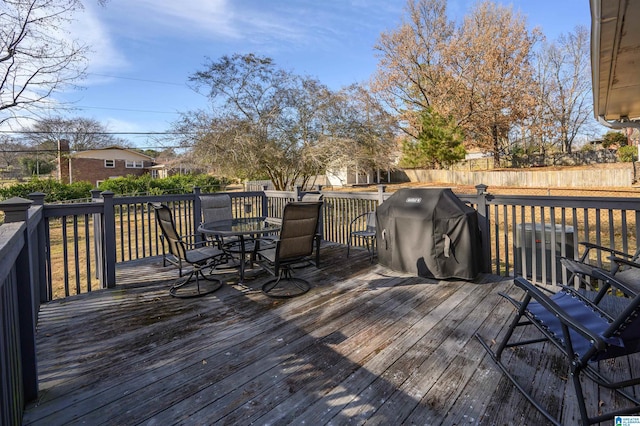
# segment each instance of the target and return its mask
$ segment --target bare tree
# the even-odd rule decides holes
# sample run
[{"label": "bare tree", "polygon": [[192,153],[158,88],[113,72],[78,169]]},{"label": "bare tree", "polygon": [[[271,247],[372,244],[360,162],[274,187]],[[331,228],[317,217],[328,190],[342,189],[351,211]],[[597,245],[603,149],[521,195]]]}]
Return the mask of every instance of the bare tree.
[{"label": "bare tree", "polygon": [[219,171],[231,176],[243,178],[269,178],[277,189],[288,189],[295,183],[306,182],[310,177],[323,172],[332,161],[338,159],[367,159],[367,166],[388,165],[388,160],[381,159],[386,148],[380,140],[388,141],[389,127],[383,129],[381,117],[389,118],[381,106],[362,88],[354,87],[337,95],[315,79],[299,76],[276,67],[271,58],[236,54],[210,63],[206,69],[195,74],[191,78],[197,89],[208,94],[212,102],[212,112],[197,111],[185,114],[182,122],[177,125],[179,130],[198,130],[197,136],[186,141],[188,145],[193,145],[198,157],[216,166]]},{"label": "bare tree", "polygon": [[584,26],[577,26],[572,33],[560,36],[556,42],[544,45],[538,56],[539,69],[538,80],[538,97],[540,101],[538,121],[544,124],[538,132],[540,139],[550,134],[555,135],[554,140],[563,152],[571,153],[573,144],[576,137],[592,117],[591,81],[589,55],[589,32]]},{"label": "bare tree", "polygon": [[28,132],[25,139],[29,141],[31,145],[39,145],[53,150],[57,150],[57,143],[62,140],[66,140],[69,144],[70,151],[80,151],[115,146],[126,147],[128,142],[109,133],[107,128],[99,122],[93,119],[79,117],[66,119],[59,117],[40,120],[33,125]]},{"label": "bare tree", "polygon": [[451,110],[456,111],[463,129],[468,139],[467,143],[493,154],[495,164],[499,164],[500,158],[508,145],[510,130],[527,118],[535,102],[534,94],[535,84],[531,62],[533,58],[533,48],[539,37],[537,30],[532,33],[527,29],[526,20],[509,8],[497,5],[489,1],[480,2],[465,19],[447,53],[456,65],[454,69],[454,79],[460,82],[454,94]]},{"label": "bare tree", "polygon": [[66,25],[72,19],[73,13],[82,8],[81,0],[3,0],[0,4],[0,112],[0,124],[22,115],[33,114],[41,107],[47,106],[46,100],[56,91],[74,83],[84,75],[87,48],[78,41],[69,40],[66,33]]},{"label": "bare tree", "polygon": [[387,110],[384,106],[365,86],[355,84],[344,88],[333,95],[324,112],[324,130],[317,150],[324,154],[317,157],[322,159],[324,169],[329,165],[334,168],[351,168],[355,170],[388,170],[396,167],[394,161],[398,154],[395,142],[395,131],[397,127],[397,121]]},{"label": "bare tree", "polygon": [[457,84],[451,79],[449,58],[445,54],[446,48],[450,44],[455,28],[453,23],[446,17],[446,1],[438,0],[408,0],[406,10],[407,18],[396,30],[382,33],[375,48],[379,51],[378,70],[372,81],[372,90],[379,96],[396,112],[405,132],[415,138],[419,133],[422,112],[430,107],[436,110],[443,110],[449,91]]},{"label": "bare tree", "polygon": [[533,82],[531,64],[532,48],[537,39],[537,33],[529,33],[524,19],[513,13],[511,9],[497,6],[489,1],[480,2],[459,27],[446,19],[446,0],[409,0],[407,7],[408,19],[397,30],[381,35],[377,48],[382,53],[372,88],[398,112],[404,130],[415,138],[421,131],[423,112],[429,110],[446,117],[453,117],[466,135],[466,146],[479,148],[492,153],[498,162],[508,140],[510,128],[525,118],[532,104]]},{"label": "bare tree", "polygon": [[197,130],[194,147],[199,158],[205,158],[226,174],[243,178],[270,178],[277,189],[288,189],[304,172],[304,150],[317,141],[317,132],[312,122],[318,110],[317,104],[327,89],[315,81],[297,76],[276,66],[271,59],[250,54],[246,55],[234,54],[209,63],[205,70],[196,72],[190,79],[196,90],[206,93],[211,100],[213,107],[210,113],[201,111],[185,114],[182,122],[178,124],[178,129]]},{"label": "bare tree", "polygon": [[4,169],[12,167],[17,165],[20,157],[22,155],[27,151],[27,147],[21,143],[6,135],[0,135],[0,168]]}]

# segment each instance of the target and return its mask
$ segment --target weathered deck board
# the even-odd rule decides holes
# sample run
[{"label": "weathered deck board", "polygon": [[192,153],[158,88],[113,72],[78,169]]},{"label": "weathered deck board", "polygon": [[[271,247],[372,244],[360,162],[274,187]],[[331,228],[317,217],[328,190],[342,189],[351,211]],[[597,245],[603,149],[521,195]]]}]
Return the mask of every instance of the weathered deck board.
[{"label": "weathered deck board", "polygon": [[[389,424],[545,424],[544,418],[523,398],[499,372],[473,335],[477,330],[489,340],[503,334],[513,308],[497,295],[498,291],[514,292],[511,281],[485,275],[473,283],[453,281],[441,282],[400,274],[369,262],[366,252],[356,250],[348,260],[344,246],[324,247],[322,268],[303,268],[295,272],[311,280],[313,289],[301,297],[284,301],[271,300],[256,290],[268,275],[257,275],[246,288],[235,285],[232,273],[222,274],[232,284],[205,298],[184,300],[169,297],[167,288],[176,276],[175,269],[162,267],[161,259],[122,266],[118,276],[119,289],[77,296],[42,306],[38,327],[39,400],[28,407],[23,423],[36,425],[99,424],[284,424],[291,423],[328,424],[360,423]],[[503,359],[517,361],[516,374],[529,379],[542,397],[567,419],[576,419],[575,405],[565,391],[566,383],[554,374],[561,370],[556,357],[545,354],[542,344],[529,351],[507,351]],[[607,392],[595,396],[607,399]]]}]

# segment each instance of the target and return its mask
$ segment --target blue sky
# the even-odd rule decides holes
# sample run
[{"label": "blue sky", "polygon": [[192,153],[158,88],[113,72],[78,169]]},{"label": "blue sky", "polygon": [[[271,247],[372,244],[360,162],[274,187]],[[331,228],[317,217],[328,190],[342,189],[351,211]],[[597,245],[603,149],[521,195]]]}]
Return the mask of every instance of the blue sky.
[{"label": "blue sky", "polygon": [[[73,101],[77,108],[66,115],[94,118],[114,132],[165,132],[178,117],[178,112],[206,107],[208,100],[189,89],[186,83],[190,74],[202,69],[207,57],[214,60],[235,53],[252,53],[273,58],[278,65],[295,73],[312,76],[334,89],[358,82],[364,82],[375,72],[377,61],[373,47],[381,32],[397,28],[404,12],[406,0],[110,0],[105,8],[98,6],[96,0],[85,0],[85,11],[79,14],[72,30],[74,35],[92,46],[88,78],[82,83],[83,89],[57,95],[58,100]],[[510,5],[525,16],[530,27],[539,26],[550,41],[578,25],[590,26],[589,0],[497,0],[500,4]],[[451,19],[459,19],[476,3],[471,0],[448,0],[448,10]],[[158,145],[146,136],[122,136],[139,148]]]}]

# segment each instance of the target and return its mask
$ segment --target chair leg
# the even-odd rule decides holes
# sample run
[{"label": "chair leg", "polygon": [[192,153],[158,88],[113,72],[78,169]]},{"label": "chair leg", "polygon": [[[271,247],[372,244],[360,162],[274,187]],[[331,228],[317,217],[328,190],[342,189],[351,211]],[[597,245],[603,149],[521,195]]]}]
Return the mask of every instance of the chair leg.
[{"label": "chair leg", "polygon": [[[170,295],[174,297],[186,299],[200,297],[210,294],[220,289],[223,283],[222,279],[216,278],[208,277],[203,273],[202,268],[208,266],[194,266],[193,270],[184,278],[178,279],[171,287],[169,291]],[[195,288],[187,287],[187,286],[195,276]],[[208,283],[204,283],[201,285],[199,277],[201,276]]]},{"label": "chair leg", "polygon": [[373,246],[373,242],[369,239],[371,238],[366,237],[365,240],[366,248],[369,255],[370,261],[370,263],[373,263],[373,259],[374,255],[373,251],[374,247]]},{"label": "chair leg", "polygon": [[315,265],[318,269],[320,266],[320,250],[321,240],[320,235],[316,235],[316,246],[315,261],[316,265]]},{"label": "chair leg", "polygon": [[262,292],[266,295],[273,298],[292,298],[303,294],[309,291],[310,287],[309,282],[303,279],[294,277],[292,275],[292,269],[289,267],[285,267],[280,270],[277,277],[268,281],[262,285]]}]

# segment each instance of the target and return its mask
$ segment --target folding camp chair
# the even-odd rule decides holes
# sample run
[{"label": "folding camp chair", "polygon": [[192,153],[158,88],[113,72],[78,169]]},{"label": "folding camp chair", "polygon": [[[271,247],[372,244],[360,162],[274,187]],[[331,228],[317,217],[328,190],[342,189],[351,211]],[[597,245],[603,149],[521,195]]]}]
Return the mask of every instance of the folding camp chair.
[{"label": "folding camp chair", "polygon": [[[633,255],[612,248],[587,242],[579,242],[584,248],[582,255],[577,259],[561,257],[560,260],[569,273],[567,281],[570,284],[574,278],[578,278],[582,287],[591,288],[595,286],[593,282],[595,278],[593,272],[595,268],[607,269],[603,267],[603,257],[612,261],[610,271],[614,275],[620,273],[623,280],[629,284],[637,283],[640,288],[640,264],[635,269],[634,267],[640,255],[640,247]],[[591,258],[593,252],[597,252],[595,262]]]},{"label": "folding camp chair", "polygon": [[[501,294],[517,308],[515,315],[505,335],[494,350],[476,333],[477,338],[505,375],[527,399],[552,423],[559,425],[560,421],[552,416],[517,379],[506,364],[501,360],[505,348],[521,348],[535,343],[550,342],[559,350],[565,361],[574,388],[578,406],[583,424],[592,424],[611,419],[615,416],[640,412],[640,401],[629,388],[640,383],[640,377],[629,377],[622,380],[614,381],[599,370],[599,361],[626,356],[640,351],[640,295],[630,300],[610,295],[609,288],[624,290],[629,286],[605,270],[594,269],[594,276],[606,284],[595,299],[615,298],[624,303],[618,315],[610,314],[579,292],[569,287],[563,286],[560,291],[550,296],[522,277],[515,278],[514,283],[526,293],[520,302],[507,295]],[[583,377],[589,378],[599,385],[613,390],[631,404],[625,407],[601,414],[599,400],[586,402],[581,381]],[[540,337],[523,337],[519,340],[514,336],[526,334],[513,332],[520,327],[535,327]]]}]

